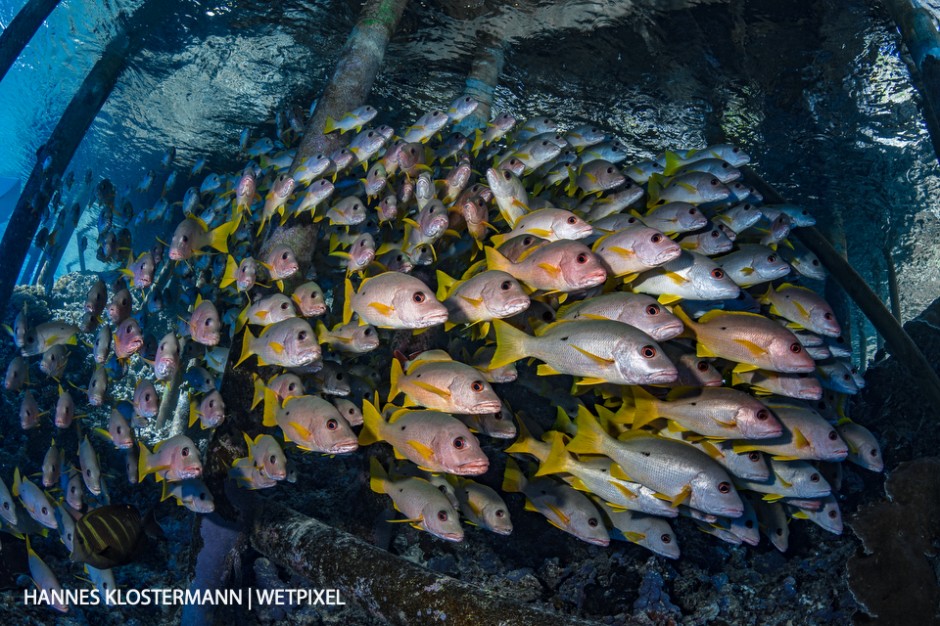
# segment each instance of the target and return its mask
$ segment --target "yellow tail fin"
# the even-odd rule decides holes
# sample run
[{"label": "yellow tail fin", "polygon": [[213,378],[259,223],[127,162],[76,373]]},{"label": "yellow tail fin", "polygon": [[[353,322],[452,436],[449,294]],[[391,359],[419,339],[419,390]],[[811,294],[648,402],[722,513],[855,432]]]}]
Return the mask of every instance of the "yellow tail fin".
[{"label": "yellow tail fin", "polygon": [[396,398],[401,392],[399,388],[399,380],[404,373],[399,359],[393,357],[391,362],[390,375],[390,389],[387,402],[390,402]]},{"label": "yellow tail fin", "polygon": [[243,340],[242,348],[239,360],[236,363],[234,367],[236,367],[249,358],[253,353],[251,349],[251,345],[255,338],[251,333],[250,329],[246,328]]},{"label": "yellow tail fin", "polygon": [[232,256],[228,255],[224,272],[219,284],[220,289],[224,289],[236,281],[236,275],[238,267],[238,264]]},{"label": "yellow tail fin", "polygon": [[489,246],[484,249],[487,267],[490,270],[498,270],[505,271],[512,274],[513,263],[511,262],[503,255],[494,248]]},{"label": "yellow tail fin", "polygon": [[682,165],[680,158],[675,152],[669,151],[665,151],[665,166],[663,174],[666,176],[672,176]]},{"label": "yellow tail fin", "polygon": [[197,404],[195,400],[191,400],[189,407],[189,419],[188,426],[191,427],[199,420],[199,417],[197,409]]},{"label": "yellow tail fin", "polygon": [[376,406],[367,400],[363,400],[362,415],[363,413],[363,426],[359,436],[359,445],[362,446],[370,445],[382,440],[380,432],[383,419]]},{"label": "yellow tail fin", "polygon": [[331,116],[327,116],[325,124],[323,133],[328,134],[338,129],[339,128],[335,120]]},{"label": "yellow tail fin", "polygon": [[567,472],[571,464],[571,457],[569,453],[565,448],[563,435],[559,432],[555,431],[550,431],[552,441],[550,451],[546,459],[541,463],[535,477]]},{"label": "yellow tail fin", "polygon": [[354,294],[353,288],[351,280],[347,277],[345,284],[343,310],[343,325],[348,324],[352,319],[352,306],[351,301]]},{"label": "yellow tail fin", "polygon": [[440,270],[436,271],[438,286],[436,296],[439,301],[443,302],[447,297],[457,280]]},{"label": "yellow tail fin", "polygon": [[506,466],[502,488],[503,491],[510,492],[521,493],[526,486],[527,482],[525,477],[518,465],[513,459],[507,457]]},{"label": "yellow tail fin", "polygon": [[213,230],[209,232],[209,246],[223,253],[228,253],[228,247],[227,240],[238,227],[238,218],[225,223]]},{"label": "yellow tail fin", "polygon": [[575,422],[577,429],[577,434],[567,446],[568,451],[578,454],[601,454],[603,449],[604,439],[607,435],[602,429],[594,417],[590,413],[587,408],[582,406],[579,409]]},{"label": "yellow tail fin", "polygon": [[388,477],[387,473],[377,458],[373,457],[370,460],[370,487],[373,492],[381,494],[387,493],[386,484]]},{"label": "yellow tail fin", "polygon": [[273,427],[277,425],[276,416],[278,408],[280,404],[277,394],[269,388],[265,387],[263,391],[264,404],[263,411],[263,426],[268,427]]},{"label": "yellow tail fin", "polygon": [[261,377],[256,374],[252,374],[253,382],[253,397],[250,409],[254,410],[259,403],[263,400],[266,386]]},{"label": "yellow tail fin", "polygon": [[503,367],[528,356],[526,349],[526,342],[529,337],[526,333],[499,319],[493,321],[493,325],[496,335],[497,346],[489,366],[492,369]]},{"label": "yellow tail fin", "polygon": [[151,454],[147,448],[142,442],[138,442],[139,447],[138,470],[138,478],[139,482],[143,482],[146,476],[153,472],[154,470],[150,468],[150,464],[149,461]]},{"label": "yellow tail fin", "polygon": [[661,417],[657,411],[656,400],[653,396],[640,387],[637,387],[633,390],[635,407],[632,418],[632,429],[638,429]]}]

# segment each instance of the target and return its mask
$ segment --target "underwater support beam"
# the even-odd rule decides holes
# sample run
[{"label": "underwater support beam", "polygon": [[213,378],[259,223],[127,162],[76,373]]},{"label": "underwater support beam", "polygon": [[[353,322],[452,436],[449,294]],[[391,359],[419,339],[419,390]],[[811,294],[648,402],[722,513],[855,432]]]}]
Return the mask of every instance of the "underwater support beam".
[{"label": "underwater support beam", "polygon": [[[940,376],[899,322],[885,306],[879,297],[849,263],[815,227],[804,227],[793,230],[793,234],[810,250],[814,253],[871,322],[887,343],[893,355],[908,368],[913,381],[919,381],[918,387],[937,406],[940,401]],[[787,201],[749,167],[745,166],[741,168],[747,179],[764,197],[769,204],[783,204]]]},{"label": "underwater support beam", "polygon": [[[0,257],[8,271],[0,273],[0,311],[6,310],[21,268],[51,196],[53,183],[63,175],[82,140],[116,83],[126,65],[127,57],[141,45],[141,33],[146,32],[146,25],[166,11],[166,3],[152,0],[141,5],[129,20],[120,20],[123,24],[104,50],[101,57],[92,68],[72,99],[46,143],[38,151],[37,162],[16,204],[0,244]],[[48,167],[42,167],[49,158]]]},{"label": "underwater support beam", "polygon": [[469,136],[472,131],[485,128],[490,119],[495,90],[504,65],[506,44],[484,33],[480,33],[480,40],[470,72],[466,78],[464,94],[473,97],[479,104],[475,111],[462,120],[455,126],[455,130]]},{"label": "underwater support beam", "polygon": [[441,621],[451,626],[474,626],[480,624],[497,624],[504,626],[563,623],[573,626],[591,626],[599,623],[560,614],[523,604],[475,585],[442,575],[403,559],[370,544],[357,537],[308,517],[274,500],[256,497],[250,535],[251,545],[274,562],[312,581],[314,586],[336,588],[341,591],[341,598],[355,598],[357,602],[369,607],[379,617],[393,624],[409,625]]},{"label": "underwater support beam", "polygon": [[39,28],[61,0],[29,0],[0,35],[0,81],[2,81],[8,71]]},{"label": "underwater support beam", "polygon": [[291,170],[293,171],[310,156],[331,152],[344,144],[339,134],[323,135],[327,116],[336,118],[364,103],[370,92],[377,74],[383,63],[387,45],[399,22],[408,0],[367,0],[341,54],[332,77],[318,101],[313,114],[307,124],[303,140],[298,148]]},{"label": "underwater support beam", "polygon": [[883,3],[895,22],[910,54],[909,70],[919,86],[919,91],[923,97],[924,117],[938,160],[940,160],[940,33],[937,29],[936,21],[930,12],[913,0],[884,0]]}]

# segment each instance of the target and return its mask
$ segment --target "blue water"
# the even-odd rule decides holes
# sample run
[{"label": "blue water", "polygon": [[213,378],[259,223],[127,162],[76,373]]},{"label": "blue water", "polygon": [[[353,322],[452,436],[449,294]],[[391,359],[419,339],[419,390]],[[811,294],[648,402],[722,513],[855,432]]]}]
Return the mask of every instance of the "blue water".
[{"label": "blue water", "polygon": [[[506,35],[506,64],[494,107],[521,116],[547,114],[568,125],[591,120],[616,134],[641,158],[667,147],[700,146],[722,133],[754,156],[756,169],[794,201],[804,203],[826,223],[841,213],[851,261],[887,299],[883,246],[891,250],[899,271],[902,317],[909,320],[940,293],[940,251],[931,243],[940,237],[937,165],[906,66],[900,57],[898,36],[877,2],[801,2],[785,10],[768,3],[676,3],[677,10],[656,10],[657,3],[533,3],[531,10],[504,7],[493,14],[459,18],[438,6],[412,5],[391,45],[372,98],[385,112],[381,121],[399,125],[460,92],[481,30]],[[229,157],[242,127],[270,135],[275,109],[288,103],[307,107],[325,83],[355,15],[349,6],[299,1],[280,3],[276,12],[265,3],[185,3],[181,17],[158,24],[143,51],[134,57],[82,144],[70,168],[80,177],[88,169],[115,182],[121,196],[157,165],[165,147],[176,145],[180,170],[205,157],[211,168],[233,167]],[[0,86],[0,177],[27,179],[39,148],[113,31],[115,15],[140,3],[116,0],[95,3],[62,2]],[[159,177],[149,195],[128,194],[136,208],[147,208],[157,199],[163,180]],[[7,24],[22,2],[0,1],[0,23]],[[75,240],[58,274],[76,268]],[[190,183],[181,175],[174,192],[177,201]],[[96,216],[87,214],[78,232],[88,231]]]}]

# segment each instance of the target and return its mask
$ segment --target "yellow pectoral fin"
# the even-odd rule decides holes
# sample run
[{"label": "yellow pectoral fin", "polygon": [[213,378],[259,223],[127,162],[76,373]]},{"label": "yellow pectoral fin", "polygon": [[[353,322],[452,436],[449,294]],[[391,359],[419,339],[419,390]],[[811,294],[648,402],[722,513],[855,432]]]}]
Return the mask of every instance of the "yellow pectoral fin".
[{"label": "yellow pectoral fin", "polygon": [[614,360],[603,357],[590,352],[576,345],[572,345],[571,347],[591,359],[595,363],[602,367],[611,367],[615,362]]},{"label": "yellow pectoral fin", "polygon": [[637,498],[638,494],[628,488],[620,482],[610,481],[610,484],[615,488],[625,497],[632,500]]},{"label": "yellow pectoral fin", "polygon": [[310,441],[312,437],[311,431],[301,424],[297,422],[293,421],[288,423],[288,426],[294,429],[297,434],[301,437],[301,441],[295,441],[295,443],[304,443]]},{"label": "yellow pectoral fin", "polygon": [[411,381],[414,386],[434,394],[444,399],[450,399],[452,396],[450,390],[442,389],[428,383],[421,381]]},{"label": "yellow pectoral fin", "polygon": [[610,467],[610,476],[615,479],[625,481],[632,482],[623,469],[619,464],[613,463]]},{"label": "yellow pectoral fin", "polygon": [[539,263],[538,267],[545,271],[547,273],[553,276],[557,276],[560,272],[560,268],[555,267],[547,263]]},{"label": "yellow pectoral fin", "polygon": [[762,498],[763,501],[773,503],[782,500],[785,496],[778,494],[765,494]]},{"label": "yellow pectoral fin", "polygon": [[799,428],[793,427],[792,431],[794,443],[798,449],[804,449],[810,447],[810,443],[802,432]]},{"label": "yellow pectoral fin", "polygon": [[800,315],[805,319],[810,319],[810,314],[808,310],[798,301],[794,300],[793,303],[794,306]]},{"label": "yellow pectoral fin", "polygon": [[420,441],[414,440],[409,440],[405,443],[412,447],[423,459],[428,460],[434,458],[435,454],[433,449]]},{"label": "yellow pectoral fin", "polygon": [[528,233],[544,239],[548,239],[553,236],[553,232],[550,230],[542,228],[531,228],[526,230]]},{"label": "yellow pectoral fin", "polygon": [[483,298],[471,298],[467,296],[461,295],[458,297],[474,307],[480,307],[483,303]]},{"label": "yellow pectoral fin", "polygon": [[692,490],[690,485],[686,485],[677,495],[670,499],[671,506],[675,508],[687,501],[691,497]]},{"label": "yellow pectoral fin", "polygon": [[629,258],[635,256],[635,251],[619,246],[612,246],[607,249],[621,256]]},{"label": "yellow pectoral fin", "polygon": [[570,526],[570,517],[561,510],[557,505],[551,504],[546,504],[547,508],[561,521],[564,526]]},{"label": "yellow pectoral fin", "polygon": [[629,541],[633,543],[639,543],[646,539],[647,535],[645,534],[633,531],[628,531],[623,533],[624,537]]},{"label": "yellow pectoral fin", "polygon": [[732,371],[740,373],[743,372],[747,372],[756,370],[760,369],[757,366],[749,364],[743,363],[738,363]]},{"label": "yellow pectoral fin", "polygon": [[368,306],[374,309],[384,316],[389,317],[395,310],[394,306],[388,305],[378,302],[373,302],[368,304]]},{"label": "yellow pectoral fin", "polygon": [[393,519],[385,520],[389,523],[400,523],[419,524],[424,522],[423,517],[404,519]]},{"label": "yellow pectoral fin", "polygon": [[670,294],[661,294],[658,298],[658,303],[665,305],[671,305],[683,299],[681,296]]},{"label": "yellow pectoral fin", "polygon": [[276,354],[281,355],[286,350],[283,344],[276,342],[269,342],[269,345]]}]

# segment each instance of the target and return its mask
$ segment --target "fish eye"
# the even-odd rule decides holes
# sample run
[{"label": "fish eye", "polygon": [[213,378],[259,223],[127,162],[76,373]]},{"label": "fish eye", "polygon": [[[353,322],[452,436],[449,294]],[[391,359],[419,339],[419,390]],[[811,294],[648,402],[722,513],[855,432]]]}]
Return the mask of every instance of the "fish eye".
[{"label": "fish eye", "polygon": [[48,513],[48,509],[46,506],[42,506],[44,507],[41,507],[41,512],[43,515],[47,515]]},{"label": "fish eye", "polygon": [[86,476],[91,477],[92,473],[90,468],[86,469]]},{"label": "fish eye", "polygon": [[335,419],[332,419],[328,420],[326,425],[329,430],[336,430],[338,427],[338,423]]},{"label": "fish eye", "polygon": [[528,246],[529,244],[530,246],[533,241],[532,237],[531,237],[528,236],[523,239],[523,245]]},{"label": "fish eye", "polygon": [[184,235],[181,238],[184,243],[188,242],[188,236]]},{"label": "fish eye", "polygon": [[281,303],[280,307],[282,310],[286,310],[288,307],[287,303]]},{"label": "fish eye", "polygon": [[697,210],[693,207],[688,210],[689,215],[695,215],[697,214]]},{"label": "fish eye", "polygon": [[10,505],[9,501],[4,501],[2,505],[4,509],[8,510],[10,509]]},{"label": "fish eye", "polygon": [[426,298],[426,295],[422,292],[418,291],[420,292],[415,292],[412,297],[412,298],[415,303],[420,303],[418,304],[425,302]]},{"label": "fish eye", "polygon": [[182,457],[188,457],[190,453],[190,451],[188,446],[186,446],[181,449],[180,453]]},{"label": "fish eye", "polygon": [[873,458],[876,458],[878,455],[878,451],[875,449],[871,449],[869,453]]},{"label": "fish eye", "polygon": [[277,460],[277,459],[276,455],[272,454],[269,458],[269,463],[274,464],[276,464]]},{"label": "fish eye", "polygon": [[500,286],[500,290],[506,291],[510,289],[511,287],[511,282],[507,280],[508,281],[503,281]]},{"label": "fish eye", "polygon": [[654,233],[650,238],[651,243],[656,244],[660,243],[664,238],[663,234],[658,233]]},{"label": "fish eye", "polygon": [[597,527],[599,523],[597,518],[593,517],[592,517],[587,520],[588,525],[592,527]]},{"label": "fish eye", "polygon": [[775,263],[776,261],[776,257],[775,255],[771,255],[767,257],[767,261],[770,263]]},{"label": "fish eye", "polygon": [[579,264],[584,264],[588,261],[588,257],[586,253],[580,253],[576,258],[576,262]]},{"label": "fish eye", "polygon": [[818,473],[814,473],[810,475],[809,480],[812,482],[819,482],[821,478],[819,474]]},{"label": "fish eye", "polygon": [[716,228],[715,230],[712,230],[710,234],[712,238],[718,238],[720,235],[720,230],[719,232]]},{"label": "fish eye", "polygon": [[801,344],[797,343],[792,343],[789,348],[791,353],[797,354],[801,352],[803,348]]},{"label": "fish eye", "polygon": [[698,361],[696,365],[697,369],[702,372],[704,372],[708,371],[709,367],[709,363],[706,361]]},{"label": "fish eye", "polygon": [[299,331],[297,336],[299,341],[303,341],[306,339],[307,335],[306,331],[302,330],[300,331]]},{"label": "fish eye", "polygon": [[819,263],[818,259],[814,259],[810,262],[814,266],[819,266],[820,262]]},{"label": "fish eye", "polygon": [[824,317],[825,320],[830,321],[834,318],[833,317],[832,313],[826,312],[823,317]]},{"label": "fish eye", "polygon": [[366,328],[363,333],[366,336],[370,336],[373,334],[373,330],[370,326],[370,328]]},{"label": "fish eye", "polygon": [[761,409],[756,413],[756,417],[759,421],[763,421],[769,418],[770,416],[769,411],[766,409]]},{"label": "fish eye", "polygon": [[462,449],[468,445],[465,438],[461,436],[454,439],[453,444],[454,448],[458,449],[458,450]]},{"label": "fish eye", "polygon": [[471,387],[472,391],[477,392],[481,392],[485,389],[483,382],[479,380],[478,380],[471,382]]},{"label": "fish eye", "polygon": [[723,494],[727,494],[731,492],[732,487],[731,487],[730,483],[726,482],[721,482],[718,486],[718,491]]},{"label": "fish eye", "polygon": [[571,216],[566,219],[567,223],[572,225],[574,224],[578,221],[576,216]]},{"label": "fish eye", "polygon": [[438,519],[442,522],[444,522],[448,521],[449,516],[447,512],[443,510],[440,510],[437,515]]},{"label": "fish eye", "polygon": [[506,513],[504,509],[497,509],[499,510],[495,511],[495,516],[498,518],[503,518],[506,514]]},{"label": "fish eye", "polygon": [[651,316],[656,315],[660,313],[660,308],[658,305],[654,305],[650,304],[646,309],[646,313]]},{"label": "fish eye", "polygon": [[838,439],[838,437],[837,433],[833,430],[831,430],[828,435],[828,438],[832,441],[834,441]]},{"label": "fish eye", "polygon": [[725,274],[723,270],[719,268],[716,268],[711,271],[711,276],[716,279],[719,280],[724,278]]},{"label": "fish eye", "polygon": [[672,539],[671,535],[665,533],[661,535],[660,539],[663,544],[667,544],[671,543]]},{"label": "fish eye", "polygon": [[504,176],[505,180],[509,181],[511,177],[511,175],[509,171],[508,170],[504,170]]},{"label": "fish eye", "polygon": [[286,251],[282,254],[282,260],[287,260],[289,255],[288,254]]},{"label": "fish eye", "polygon": [[544,311],[541,317],[544,321],[548,322],[552,321],[553,317],[553,313],[550,311]]},{"label": "fish eye", "polygon": [[753,451],[748,454],[748,460],[752,462],[758,462],[761,460],[761,456],[760,452],[754,451]]},{"label": "fish eye", "polygon": [[[211,318],[207,318],[204,323],[205,326],[210,326],[212,321]],[[126,332],[129,332],[129,328],[128,331]]]},{"label": "fish eye", "polygon": [[656,349],[652,345],[648,345],[641,348],[640,352],[643,357],[647,359],[651,359],[655,357],[657,353]]}]

